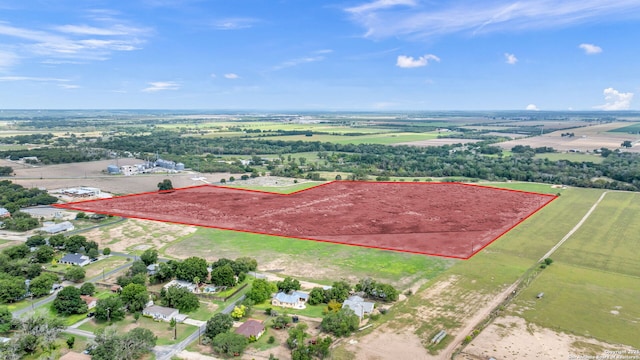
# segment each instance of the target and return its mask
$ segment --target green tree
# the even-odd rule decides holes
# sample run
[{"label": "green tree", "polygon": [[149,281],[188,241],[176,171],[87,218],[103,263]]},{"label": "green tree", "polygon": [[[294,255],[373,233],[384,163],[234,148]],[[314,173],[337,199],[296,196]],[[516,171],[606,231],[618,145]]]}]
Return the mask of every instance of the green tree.
[{"label": "green tree", "polygon": [[207,321],[204,335],[210,339],[214,339],[218,335],[229,331],[233,325],[233,318],[229,314],[217,313]]},{"label": "green tree", "polygon": [[69,237],[64,241],[64,245],[65,251],[72,253],[77,253],[80,249],[86,245],[86,237],[79,235],[73,235]]},{"label": "green tree", "polygon": [[324,302],[325,300],[325,293],[324,289],[319,287],[315,287],[311,291],[310,290],[308,303],[311,305],[317,305]]},{"label": "green tree", "polygon": [[350,285],[344,281],[337,281],[339,282],[334,282],[331,288],[325,291],[325,303],[331,300],[335,300],[340,303],[344,302],[348,297],[351,290],[351,285]]},{"label": "green tree", "polygon": [[628,140],[626,140],[622,142],[621,146],[627,148],[631,148],[633,146],[632,141]]},{"label": "green tree", "polygon": [[358,329],[359,324],[359,320],[358,316],[354,314],[352,310],[348,308],[342,308],[339,312],[329,312],[323,319],[321,323],[321,327],[323,331],[342,337],[343,336],[347,336]]},{"label": "green tree", "polygon": [[236,285],[235,273],[230,265],[225,265],[220,267],[214,268],[211,272],[211,282],[218,286],[228,286],[230,287]]},{"label": "green tree", "polygon": [[237,356],[241,354],[244,350],[248,344],[248,340],[242,335],[230,332],[224,332],[226,333],[221,333],[214,337],[212,341],[212,347],[216,353],[231,356]]},{"label": "green tree", "polygon": [[107,256],[110,255],[111,251],[110,248],[106,247],[102,250],[103,255]]},{"label": "green tree", "polygon": [[6,306],[0,306],[0,333],[5,333],[9,331],[11,329],[12,325],[13,317],[12,319],[12,314]]},{"label": "green tree", "polygon": [[157,338],[149,329],[141,328],[135,328],[125,334],[121,334],[115,326],[110,326],[106,328],[99,329],[96,333],[95,343],[96,345],[92,352],[92,359],[97,360],[132,360],[137,359],[150,352],[156,344]]},{"label": "green tree", "polygon": [[162,180],[164,181],[158,183],[157,186],[159,191],[164,191],[173,190],[174,188],[172,184],[171,180],[167,179]]},{"label": "green tree", "polygon": [[3,253],[13,260],[26,258],[25,257],[30,253],[30,247],[25,244],[19,244],[21,245],[12,246],[4,250]]},{"label": "green tree", "polygon": [[0,303],[6,303],[13,302],[20,298],[26,294],[26,286],[23,278],[17,277],[2,273],[0,273]]},{"label": "green tree", "polygon": [[96,259],[98,258],[100,254],[98,250],[94,248],[91,248],[86,252],[87,256],[91,259]]},{"label": "green tree", "polygon": [[145,286],[139,284],[131,283],[123,288],[120,296],[123,302],[128,308],[129,312],[133,313],[142,310],[145,306],[149,299],[149,295],[147,290]]},{"label": "green tree", "polygon": [[156,263],[158,258],[158,251],[154,249],[148,249],[144,251],[140,257],[140,258],[145,265],[146,266]]},{"label": "green tree", "polygon": [[124,319],[125,315],[126,315],[122,301],[118,295],[111,295],[111,296],[98,300],[95,309],[95,316],[97,320],[104,321],[118,321]]},{"label": "green tree", "polygon": [[175,286],[171,286],[165,291],[161,295],[161,299],[162,305],[179,309],[183,313],[197,310],[199,308],[200,304],[198,297],[187,289],[181,287]]},{"label": "green tree", "polygon": [[140,260],[135,260],[137,261],[134,261],[129,269],[128,273],[130,277],[132,277],[138,274],[146,274],[147,270],[146,266],[144,262]]},{"label": "green tree", "polygon": [[251,289],[246,293],[247,298],[251,299],[256,304],[262,303],[271,297],[271,294],[277,292],[277,286],[270,282],[265,279],[255,279],[252,284]]},{"label": "green tree", "polygon": [[37,278],[32,279],[29,285],[29,290],[34,297],[39,297],[47,295],[51,292],[53,284],[59,281],[58,276],[54,274],[45,272],[36,277]]},{"label": "green tree", "polygon": [[67,286],[58,292],[56,298],[53,302],[53,307],[59,315],[67,316],[73,314],[79,314],[87,312],[87,306],[85,302],[81,299],[81,293],[79,289],[72,286]]},{"label": "green tree", "polygon": [[84,269],[82,267],[78,266],[72,266],[66,270],[65,273],[64,278],[67,280],[78,283],[82,281],[85,277],[86,273]]},{"label": "green tree", "polygon": [[238,320],[245,316],[247,309],[245,305],[241,305],[239,306],[235,306],[232,312],[231,313],[231,317],[235,319],[236,320]]},{"label": "green tree", "polygon": [[44,236],[40,235],[34,235],[30,237],[29,237],[25,243],[27,246],[31,247],[35,247],[43,245],[47,244],[46,243],[46,239]]},{"label": "green tree", "polygon": [[68,336],[66,340],[66,343],[69,349],[72,349],[74,347],[75,341],[75,337],[73,336]]},{"label": "green tree", "polygon": [[64,247],[66,239],[66,237],[62,234],[57,234],[52,236],[48,239],[49,245],[55,248],[60,248]]},{"label": "green tree", "polygon": [[46,245],[41,245],[43,246],[39,246],[35,252],[33,252],[33,258],[37,263],[41,264],[48,263],[53,259],[55,252],[55,251],[52,246]]},{"label": "green tree", "polygon": [[80,291],[82,295],[86,295],[91,296],[94,294],[96,289],[94,284],[89,282],[84,282],[80,288]]},{"label": "green tree", "polygon": [[283,292],[288,293],[294,290],[300,290],[301,286],[300,282],[296,279],[294,279],[290,277],[287,277],[281,281],[277,282],[277,284],[278,290]]},{"label": "green tree", "polygon": [[202,279],[206,279],[208,275],[207,264],[206,260],[198,257],[189,257],[183,261],[178,264],[175,272],[176,278],[180,280],[191,281],[196,277],[198,277]]}]

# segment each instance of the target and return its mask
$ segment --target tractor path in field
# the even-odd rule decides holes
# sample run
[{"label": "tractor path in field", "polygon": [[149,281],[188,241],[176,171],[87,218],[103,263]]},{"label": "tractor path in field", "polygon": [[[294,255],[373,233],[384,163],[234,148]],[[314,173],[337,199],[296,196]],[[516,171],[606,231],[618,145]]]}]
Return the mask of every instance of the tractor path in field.
[{"label": "tractor path in field", "polygon": [[[467,322],[466,326],[458,331],[454,339],[441,353],[440,359],[453,359],[455,351],[462,346],[464,339],[486,319],[490,316],[490,314],[494,311],[506,301],[508,297],[515,293],[523,278],[521,277],[498,295],[489,303],[481,309]],[[605,191],[575,226],[555,245],[539,260],[539,262],[549,257],[573,235],[586,221],[604,198],[608,191]]]}]

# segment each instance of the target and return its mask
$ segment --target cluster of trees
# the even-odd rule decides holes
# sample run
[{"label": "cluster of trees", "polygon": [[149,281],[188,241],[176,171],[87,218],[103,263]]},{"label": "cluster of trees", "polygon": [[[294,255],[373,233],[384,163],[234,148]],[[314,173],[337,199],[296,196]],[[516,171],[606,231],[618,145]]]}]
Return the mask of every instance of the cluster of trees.
[{"label": "cluster of trees", "polygon": [[13,168],[9,166],[0,166],[0,176],[9,176],[13,174]]},{"label": "cluster of trees", "polygon": [[30,313],[23,317],[15,319],[10,319],[11,314],[6,309],[0,308],[0,329],[13,329],[15,333],[11,340],[0,344],[0,358],[7,360],[18,360],[36,352],[40,348],[51,354],[55,349],[58,336],[65,326],[62,320],[49,316],[43,312],[38,311]]},{"label": "cluster of trees", "polygon": [[67,147],[72,144],[67,143],[63,143],[61,147],[46,147],[27,150],[14,150],[0,151],[0,157],[4,158],[8,158],[15,161],[25,157],[37,157],[40,162],[45,165],[78,162],[94,161],[107,158],[107,151],[103,149],[96,149],[85,147]]},{"label": "cluster of trees", "polygon": [[162,288],[160,294],[160,299],[161,305],[169,307],[178,308],[182,313],[194,311],[198,309],[200,305],[198,297],[190,291],[188,289],[176,286],[172,286],[167,289]]},{"label": "cluster of trees", "polygon": [[218,313],[208,320],[206,324],[203,343],[210,343],[214,351],[219,354],[232,356],[241,354],[248,344],[248,340],[243,336],[230,331],[233,325],[234,319],[228,314]]},{"label": "cluster of trees", "polygon": [[[100,254],[98,242],[92,241],[87,241],[86,237],[79,235],[66,236],[62,234],[53,235],[48,239],[49,245],[59,250],[63,250],[68,253],[84,253],[91,259],[97,258]],[[31,238],[44,239],[41,235],[36,235]]]},{"label": "cluster of trees", "polygon": [[13,136],[5,137],[0,138],[0,143],[5,144],[49,144],[54,137],[52,133],[43,134],[37,133],[35,134],[17,135]]},{"label": "cluster of trees", "polygon": [[307,324],[299,323],[293,328],[289,330],[289,336],[286,342],[291,351],[292,359],[297,360],[310,360],[315,358],[322,359],[326,358],[329,354],[329,350],[332,342],[332,338],[328,337],[317,339],[306,340],[311,337],[306,331],[308,328]]},{"label": "cluster of trees", "polygon": [[362,292],[367,297],[376,300],[389,302],[398,300],[399,294],[398,290],[391,285],[378,282],[370,278],[366,278],[360,280],[358,284],[356,284],[354,288],[356,292]]},{"label": "cluster of trees", "polygon": [[[39,220],[31,217],[29,214],[19,211],[21,208],[38,205],[48,205],[57,202],[57,198],[48,195],[46,191],[35,188],[27,189],[8,180],[2,180],[0,183],[0,207],[3,207],[11,213],[11,217],[3,219],[2,228],[9,230],[21,231],[25,231],[33,229],[39,226]],[[0,176],[8,175],[0,171]],[[3,169],[8,171],[13,169]]]},{"label": "cluster of trees", "polygon": [[[534,158],[536,152],[548,152],[554,150],[547,147],[528,150],[525,146],[522,152],[510,157],[504,157],[485,142],[464,145],[458,144],[432,147],[394,146],[370,144],[340,144],[317,142],[262,140],[256,139],[183,137],[174,132],[164,131],[142,136],[132,136],[115,138],[106,143],[112,149],[133,150],[145,153],[153,153],[159,149],[164,153],[180,155],[226,154],[249,155],[262,153],[281,154],[304,152],[318,152],[322,160],[304,165],[294,159],[286,163],[282,159],[269,165],[273,174],[278,174],[299,177],[308,172],[327,171],[350,172],[356,174],[355,180],[366,176],[459,177],[476,178],[494,181],[511,180],[530,181],[586,187],[599,187],[637,191],[640,187],[640,155],[629,153],[616,153],[613,160],[608,158],[601,164],[589,162],[554,161]],[[591,179],[607,176],[615,180],[610,182],[598,182]],[[496,153],[500,156],[485,156]]]},{"label": "cluster of trees", "polygon": [[116,327],[111,326],[103,329],[99,329],[96,333],[96,337],[94,341],[95,345],[91,351],[92,360],[132,360],[141,358],[145,354],[150,353],[155,346],[158,338],[149,329],[141,328],[135,328],[123,334],[118,332]]}]

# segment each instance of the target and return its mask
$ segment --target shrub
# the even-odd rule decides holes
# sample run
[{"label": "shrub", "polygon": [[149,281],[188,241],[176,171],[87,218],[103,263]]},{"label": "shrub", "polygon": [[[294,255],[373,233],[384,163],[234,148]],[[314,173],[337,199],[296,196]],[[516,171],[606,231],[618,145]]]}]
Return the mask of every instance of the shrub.
[{"label": "shrub", "polygon": [[275,338],[274,336],[270,336],[267,341],[268,344],[273,344],[275,342]]}]

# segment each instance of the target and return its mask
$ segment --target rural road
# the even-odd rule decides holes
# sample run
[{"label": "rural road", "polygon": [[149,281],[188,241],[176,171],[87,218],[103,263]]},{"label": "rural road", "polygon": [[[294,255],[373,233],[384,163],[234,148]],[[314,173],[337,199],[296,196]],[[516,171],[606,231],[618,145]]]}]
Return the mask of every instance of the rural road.
[{"label": "rural road", "polygon": [[[466,326],[459,330],[454,339],[442,352],[441,359],[453,359],[455,350],[460,347],[467,335],[471,334],[472,331],[495,310],[518,288],[523,279],[522,277],[512,284],[506,289],[495,297],[491,302],[487,304],[481,309],[468,321]],[[583,217],[566,235],[543,256],[538,262],[539,262],[549,257],[584,224],[603,199],[608,192],[604,192],[600,197]]]},{"label": "rural road", "polygon": [[[170,360],[172,356],[176,355],[186,348],[187,346],[198,338],[200,334],[204,334],[206,327],[206,323],[199,327],[199,331],[195,331],[182,341],[180,343],[169,346],[156,346],[154,349],[154,353],[156,357],[156,360]],[[237,303],[241,302],[245,299],[245,295],[241,295],[237,300],[230,304],[221,311],[221,313],[226,314],[230,314],[233,310]]]}]

